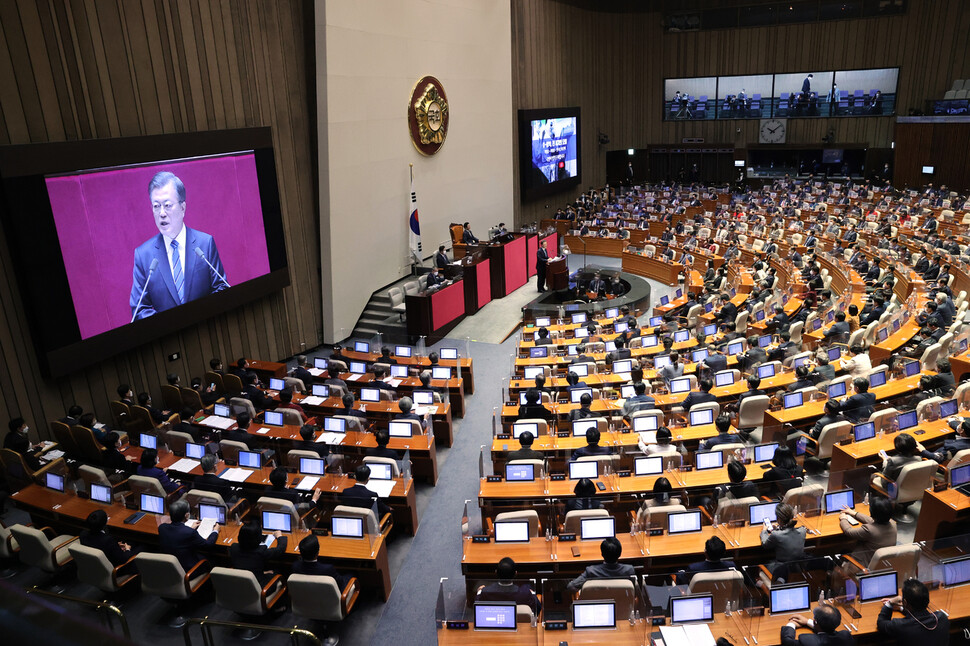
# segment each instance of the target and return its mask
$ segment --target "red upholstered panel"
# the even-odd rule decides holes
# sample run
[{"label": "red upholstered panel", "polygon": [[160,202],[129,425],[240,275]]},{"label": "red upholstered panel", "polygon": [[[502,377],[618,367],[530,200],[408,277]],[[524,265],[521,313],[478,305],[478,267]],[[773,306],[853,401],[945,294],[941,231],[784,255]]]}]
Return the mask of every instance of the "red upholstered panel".
[{"label": "red upholstered panel", "polygon": [[538,236],[531,236],[527,238],[527,252],[528,256],[527,269],[527,276],[530,277],[536,275],[536,265],[535,261],[538,249]]},{"label": "red upholstered panel", "polygon": [[547,250],[549,254],[550,258],[557,256],[559,251],[558,242],[558,232],[554,232],[540,239],[540,242],[544,240],[548,242],[547,246]]},{"label": "red upholstered panel", "polygon": [[432,319],[432,329],[436,330],[453,321],[465,313],[464,296],[464,281],[459,281],[431,295]]},{"label": "red upholstered panel", "polygon": [[504,245],[505,263],[505,284],[506,294],[510,294],[511,292],[525,284],[527,279],[526,268],[526,238],[524,236],[516,238],[512,241]]},{"label": "red upholstered panel", "polygon": [[478,303],[477,304],[479,308],[491,301],[490,260],[485,260],[476,265],[476,276]]}]

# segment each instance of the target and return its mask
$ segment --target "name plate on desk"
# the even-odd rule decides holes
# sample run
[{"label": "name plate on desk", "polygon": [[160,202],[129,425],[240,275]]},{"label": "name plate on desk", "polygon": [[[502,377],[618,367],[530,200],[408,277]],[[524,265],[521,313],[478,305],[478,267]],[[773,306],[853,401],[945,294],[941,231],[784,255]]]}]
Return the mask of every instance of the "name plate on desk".
[{"label": "name plate on desk", "polygon": [[649,536],[662,536],[664,531],[663,528],[650,528],[649,532]]},{"label": "name plate on desk", "polygon": [[503,478],[499,475],[488,475],[490,476],[486,476],[486,481],[489,482],[502,482]]},{"label": "name plate on desk", "polygon": [[576,533],[560,533],[558,537],[558,542],[576,542]]},{"label": "name plate on desk", "polygon": [[498,434],[497,433],[496,438],[502,440],[506,440],[511,439],[511,434]]},{"label": "name plate on desk", "polygon": [[633,473],[629,470],[623,470],[621,471],[617,471],[616,474],[617,476],[622,478],[627,477],[631,477]]},{"label": "name plate on desk", "polygon": [[566,479],[566,475],[564,474],[551,474],[550,476],[550,480],[553,481],[565,481]]},{"label": "name plate on desk", "polygon": [[486,535],[472,535],[472,543],[490,543],[490,536]]},{"label": "name plate on desk", "polygon": [[567,622],[563,620],[557,620],[555,621],[545,621],[544,626],[545,630],[553,631],[554,630],[559,630],[563,631],[567,630]]},{"label": "name plate on desk", "polygon": [[446,629],[450,629],[465,630],[469,629],[469,621],[459,621],[456,620],[452,621],[446,621]]},{"label": "name plate on desk", "polygon": [[570,431],[558,431],[556,436],[562,438],[566,438],[570,437],[571,433]]},{"label": "name plate on desk", "polygon": [[689,465],[682,465],[679,469],[680,472],[690,472],[693,470],[693,466]]}]

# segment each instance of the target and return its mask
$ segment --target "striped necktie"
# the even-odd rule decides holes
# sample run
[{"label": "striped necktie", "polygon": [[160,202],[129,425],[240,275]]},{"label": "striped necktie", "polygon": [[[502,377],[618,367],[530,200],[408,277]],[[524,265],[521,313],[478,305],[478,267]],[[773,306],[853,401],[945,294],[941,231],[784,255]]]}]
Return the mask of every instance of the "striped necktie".
[{"label": "striped necktie", "polygon": [[178,240],[172,240],[171,245],[172,251],[173,276],[175,285],[179,298],[179,303],[184,303],[184,279],[180,260]]}]

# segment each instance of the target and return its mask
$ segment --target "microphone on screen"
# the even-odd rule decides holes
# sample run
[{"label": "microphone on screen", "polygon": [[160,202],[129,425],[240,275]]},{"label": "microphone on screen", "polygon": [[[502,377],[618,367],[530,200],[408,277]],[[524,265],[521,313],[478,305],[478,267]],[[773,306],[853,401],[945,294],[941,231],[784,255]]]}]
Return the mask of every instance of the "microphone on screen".
[{"label": "microphone on screen", "polygon": [[150,264],[148,274],[144,282],[142,290],[132,316],[130,323],[134,321],[139,310],[149,282],[153,273],[159,264],[158,258],[153,258]]},{"label": "microphone on screen", "polygon": [[216,268],[211,264],[200,247],[196,246],[194,249],[195,254],[208,265],[208,266],[216,276],[218,278],[228,287],[229,289],[230,285],[224,276],[220,274]]}]

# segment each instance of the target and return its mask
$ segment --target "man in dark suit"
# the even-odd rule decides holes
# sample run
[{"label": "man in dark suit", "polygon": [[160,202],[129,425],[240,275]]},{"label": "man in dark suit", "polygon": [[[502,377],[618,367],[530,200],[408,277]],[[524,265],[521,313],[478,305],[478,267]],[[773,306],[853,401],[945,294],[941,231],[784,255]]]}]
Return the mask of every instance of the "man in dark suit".
[{"label": "man in dark suit", "polygon": [[221,495],[224,502],[228,503],[233,496],[231,487],[226,480],[218,477],[215,472],[217,460],[215,455],[207,454],[202,457],[200,461],[200,466],[204,474],[196,478],[191,485],[191,489],[197,489],[207,491]]},{"label": "man in dark suit", "polygon": [[[782,646],[851,646],[855,642],[849,630],[837,630],[842,622],[840,611],[831,605],[818,605],[813,611],[813,618],[809,619],[801,615],[794,615],[786,625],[782,626],[780,633]],[[814,632],[797,636],[795,631],[798,627],[810,629]]]},{"label": "man in dark suit", "polygon": [[516,566],[512,558],[506,557],[499,562],[497,569],[498,581],[487,584],[479,589],[476,595],[476,601],[486,602],[491,601],[514,601],[518,605],[528,605],[534,614],[538,614],[541,604],[529,583],[520,584],[514,581],[516,574]]},{"label": "man in dark suit", "polygon": [[244,391],[245,395],[250,401],[258,412],[275,407],[275,402],[271,399],[258,387],[255,375],[249,375],[248,381],[244,381]]},{"label": "man in dark suit", "polygon": [[149,193],[155,223],[160,233],[140,245],[134,252],[133,282],[129,300],[133,319],[141,319],[188,302],[229,288],[216,245],[211,235],[183,226],[186,206],[185,188],[180,179],[170,172],[160,172],[154,176],[149,185]]},{"label": "man in dark suit", "polygon": [[537,346],[548,345],[552,345],[553,341],[550,337],[549,330],[545,327],[540,327],[537,331],[534,340],[534,345]]},{"label": "man in dark suit", "polygon": [[728,322],[733,323],[738,315],[738,308],[731,302],[729,294],[725,293],[720,295],[722,306],[715,317],[716,322],[719,323]]},{"label": "man in dark suit", "polygon": [[250,448],[255,438],[248,432],[252,420],[248,413],[239,413],[236,418],[236,428],[230,430],[222,431],[221,439],[245,443]]},{"label": "man in dark suit", "polygon": [[59,421],[69,426],[73,426],[79,423],[79,419],[83,413],[83,408],[75,403],[68,410],[66,416],[58,420]]},{"label": "man in dark suit", "polygon": [[846,321],[846,317],[845,313],[840,311],[835,316],[835,321],[829,329],[824,332],[824,338],[831,343],[844,343],[849,340],[850,330],[850,324]]},{"label": "man in dark suit", "polygon": [[338,415],[353,417],[363,420],[361,423],[366,425],[367,416],[365,412],[355,408],[354,406],[355,400],[355,395],[351,392],[343,394],[342,399],[343,409],[339,410]]},{"label": "man in dark suit", "polygon": [[239,358],[236,363],[236,367],[230,372],[239,377],[244,386],[250,377],[256,377],[258,383],[258,377],[255,372],[249,369],[249,361],[245,358]]},{"label": "man in dark suit", "polygon": [[751,374],[747,379],[748,390],[742,393],[738,397],[738,406],[743,402],[745,398],[752,396],[760,396],[765,395],[765,391],[760,389],[761,379],[755,374]]},{"label": "man in dark suit", "polygon": [[107,513],[102,509],[96,509],[89,514],[86,520],[86,530],[81,533],[79,538],[81,545],[102,551],[112,565],[116,567],[128,561],[134,554],[129,545],[113,538],[104,531],[108,520]]},{"label": "man in dark suit", "polygon": [[872,393],[868,392],[869,387],[869,383],[867,379],[863,377],[856,377],[853,381],[853,386],[855,393],[842,403],[840,407],[841,414],[854,423],[862,421],[866,419],[872,414],[876,400],[876,396]]},{"label": "man in dark suit", "polygon": [[166,420],[172,411],[167,411],[159,409],[153,406],[151,396],[146,392],[142,392],[137,395],[138,405],[148,410],[150,416],[153,422],[158,424]]},{"label": "man in dark suit", "polygon": [[204,540],[197,531],[186,526],[185,522],[189,514],[189,503],[180,500],[171,504],[169,508],[170,523],[158,525],[159,546],[161,551],[176,556],[183,569],[187,572],[202,559],[197,550],[213,546],[220,530],[217,523],[210,535]]},{"label": "man in dark suit", "polygon": [[297,356],[297,366],[293,372],[292,376],[302,381],[307,391],[311,390],[314,378],[307,368],[307,358],[304,354]]},{"label": "man in dark suit", "polygon": [[388,448],[390,438],[389,433],[386,429],[380,429],[375,434],[375,440],[378,447],[365,449],[368,456],[382,457],[396,460],[400,459],[400,455],[396,450]]},{"label": "man in dark suit", "polygon": [[416,413],[412,412],[413,402],[410,397],[402,397],[398,402],[398,406],[401,413],[393,418],[396,420],[412,420],[419,421],[423,430],[427,429],[428,420],[427,416],[421,416]]},{"label": "man in dark suit", "polygon": [[300,541],[299,546],[300,559],[292,565],[292,574],[298,574],[316,576],[329,576],[334,578],[339,588],[343,590],[349,578],[340,574],[333,565],[318,562],[319,550],[319,541],[316,535],[311,534]]},{"label": "man in dark suit", "polygon": [[449,262],[446,254],[444,245],[439,245],[438,251],[436,253],[434,257],[434,265],[440,269],[443,269],[448,266]]},{"label": "man in dark suit", "polygon": [[532,449],[535,438],[531,431],[523,431],[518,438],[521,448],[508,453],[508,461],[517,460],[544,460],[544,455],[540,452]]},{"label": "man in dark suit", "polygon": [[811,93],[811,82],[814,77],[810,72],[803,81],[801,92],[807,95]]},{"label": "man in dark suit", "polygon": [[722,539],[716,536],[713,536],[705,542],[705,561],[690,563],[685,571],[680,571],[677,575],[677,584],[687,584],[694,574],[701,572],[714,572],[723,571],[734,567],[734,562],[729,560],[722,560],[726,552],[726,547]]},{"label": "man in dark suit", "polygon": [[445,278],[440,272],[437,266],[433,266],[427,278],[427,288],[429,289],[441,284],[445,282]]},{"label": "man in dark suit", "polygon": [[276,467],[270,474],[269,479],[272,486],[264,492],[266,496],[290,501],[295,505],[307,502],[307,497],[304,492],[287,488],[288,476],[286,469],[282,467]]},{"label": "man in dark suit", "polygon": [[[923,646],[942,646],[949,643],[949,619],[943,611],[930,612],[928,608],[929,602],[929,593],[926,585],[917,579],[911,578],[903,582],[901,595],[884,600],[877,621],[877,630],[880,634],[896,638],[898,644],[919,644]],[[893,611],[904,613],[902,618],[892,619]]]},{"label": "man in dark suit", "polygon": [[599,273],[595,273],[588,286],[587,291],[600,295],[605,294],[606,284],[601,278]]},{"label": "man in dark suit", "polygon": [[9,431],[4,439],[3,446],[4,449],[9,449],[19,454],[23,457],[29,468],[35,471],[39,469],[41,465],[35,453],[28,436],[29,428],[24,419],[19,417],[11,420],[8,425]]},{"label": "man in dark suit", "polygon": [[698,381],[699,390],[690,392],[684,400],[682,406],[685,411],[689,411],[694,406],[703,403],[717,401],[717,398],[710,392],[713,386],[713,380],[705,378]]},{"label": "man in dark suit", "polygon": [[525,394],[526,403],[519,406],[517,419],[531,419],[538,418],[548,420],[552,419],[552,412],[540,403],[541,394],[536,388],[530,388]]},{"label": "man in dark suit", "polygon": [[240,528],[237,541],[232,544],[229,551],[231,567],[235,569],[248,571],[254,574],[261,586],[267,585],[272,577],[270,561],[279,559],[286,551],[288,537],[284,535],[278,530],[273,532],[275,540],[272,547],[267,547],[263,542],[263,537],[258,523],[250,521],[246,523]]},{"label": "man in dark suit", "polygon": [[573,592],[580,590],[586,581],[592,579],[628,579],[635,574],[633,566],[628,564],[622,564],[618,562],[622,554],[622,544],[614,537],[608,537],[601,542],[601,551],[604,561],[598,564],[588,566],[582,574],[567,585],[567,589]]},{"label": "man in dark suit", "polygon": [[339,504],[368,509],[372,509],[376,500],[378,515],[378,523],[390,510],[389,506],[379,499],[378,494],[366,487],[371,473],[370,467],[365,464],[359,464],[355,471],[356,484],[341,491],[338,495]]},{"label": "man in dark suit", "polygon": [[549,260],[549,255],[547,249],[547,241],[543,239],[537,252],[536,259],[537,285],[539,292],[545,292],[546,273]]},{"label": "man in dark suit", "polygon": [[462,242],[465,244],[478,244],[479,240],[472,232],[468,222],[463,223]]},{"label": "man in dark suit", "polygon": [[775,305],[773,308],[774,316],[768,320],[767,331],[775,333],[787,332],[789,330],[790,322],[789,316],[784,310],[783,306],[779,305]]},{"label": "man in dark suit", "polygon": [[574,461],[582,457],[602,455],[607,455],[610,451],[608,447],[599,446],[601,435],[598,429],[592,427],[586,431],[586,437],[587,445],[576,449],[572,454],[570,459]]}]

